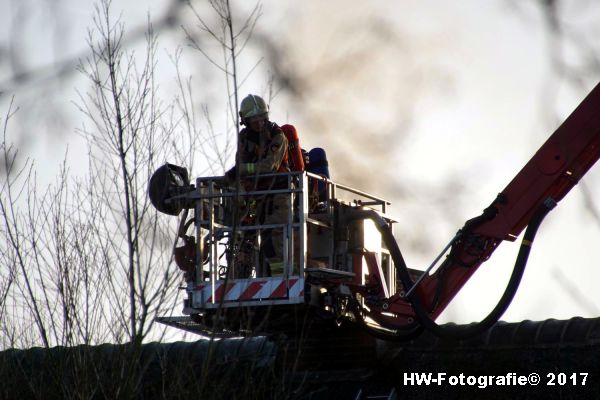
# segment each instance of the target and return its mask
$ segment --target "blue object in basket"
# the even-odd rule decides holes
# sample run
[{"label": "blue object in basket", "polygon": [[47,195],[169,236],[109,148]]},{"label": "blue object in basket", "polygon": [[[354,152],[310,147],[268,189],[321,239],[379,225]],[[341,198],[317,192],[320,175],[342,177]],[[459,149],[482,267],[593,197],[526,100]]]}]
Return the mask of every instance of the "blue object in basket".
[{"label": "blue object in basket", "polygon": [[[309,162],[306,170],[314,174],[320,175],[330,180],[330,175],[328,166],[328,162],[325,150],[321,148],[314,148],[308,152],[309,158]],[[323,182],[318,182],[319,201],[325,201],[327,197],[326,188],[326,184]]]}]

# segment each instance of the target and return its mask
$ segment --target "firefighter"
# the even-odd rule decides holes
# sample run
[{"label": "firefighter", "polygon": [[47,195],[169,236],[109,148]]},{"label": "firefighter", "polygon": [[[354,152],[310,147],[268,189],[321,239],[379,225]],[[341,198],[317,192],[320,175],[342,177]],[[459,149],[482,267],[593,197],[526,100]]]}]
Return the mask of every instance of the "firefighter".
[{"label": "firefighter", "polygon": [[[269,120],[269,108],[266,102],[259,96],[250,94],[242,100],[240,107],[241,124],[246,127],[240,132],[238,143],[238,154],[236,159],[240,163],[238,169],[246,189],[256,189],[263,190],[287,188],[287,178],[283,177],[259,178],[260,174],[280,172],[288,172],[287,157],[288,142],[281,128],[276,124]],[[255,205],[257,223],[262,224],[280,224],[288,222],[290,195],[286,194],[270,194],[257,198]],[[261,234],[261,249],[270,269],[270,275],[282,275],[284,270],[283,247],[284,241],[282,228],[264,230]],[[236,167],[227,172],[226,176],[230,181],[235,179]],[[257,275],[268,275],[269,271],[257,271]]]}]

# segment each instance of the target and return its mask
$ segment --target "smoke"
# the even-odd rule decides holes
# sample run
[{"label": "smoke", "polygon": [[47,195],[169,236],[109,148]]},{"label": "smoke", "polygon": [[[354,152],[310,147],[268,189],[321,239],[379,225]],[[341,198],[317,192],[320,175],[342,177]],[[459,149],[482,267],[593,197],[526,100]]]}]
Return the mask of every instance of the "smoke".
[{"label": "smoke", "polygon": [[[275,96],[271,100],[272,111],[283,107],[285,102],[290,109],[290,122],[298,127],[302,148],[322,147],[326,150],[333,180],[405,205],[409,202],[438,202],[441,193],[450,193],[442,188],[428,188],[408,176],[416,176],[403,159],[415,120],[416,110],[421,99],[430,96],[447,98],[452,89],[451,73],[440,62],[440,52],[447,51],[445,39],[439,35],[414,35],[397,20],[390,20],[391,11],[386,7],[368,7],[356,1],[351,8],[346,1],[326,2],[302,2],[302,6],[290,7],[285,13],[293,16],[283,30],[263,25],[256,38],[272,73]],[[426,233],[415,227],[420,225],[417,220],[406,222],[406,229],[413,229],[411,236],[423,238],[411,240],[413,247],[426,249]],[[450,181],[448,187],[456,187],[458,182]]]},{"label": "smoke", "polygon": [[[447,70],[436,64],[435,55],[444,45],[440,37],[413,36],[395,21],[389,20],[383,7],[375,11],[370,8],[347,6],[347,2],[303,3],[302,11],[293,9],[287,11],[294,17],[284,30],[273,36],[272,30],[264,31],[259,39],[264,45],[265,53],[274,77],[275,84],[288,98],[293,121],[302,129],[302,142],[327,149],[331,167],[337,178],[349,183],[380,191],[391,183],[397,185],[403,172],[398,169],[403,145],[410,136],[416,107],[422,97],[446,95],[451,79]],[[277,97],[272,108],[277,108]]]}]

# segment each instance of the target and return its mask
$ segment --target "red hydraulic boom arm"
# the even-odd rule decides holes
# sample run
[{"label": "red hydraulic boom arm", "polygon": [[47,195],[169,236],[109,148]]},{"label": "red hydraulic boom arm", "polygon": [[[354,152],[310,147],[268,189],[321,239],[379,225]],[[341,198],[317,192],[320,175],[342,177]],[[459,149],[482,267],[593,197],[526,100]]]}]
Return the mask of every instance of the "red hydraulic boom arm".
[{"label": "red hydraulic boom arm", "polygon": [[[523,270],[537,227],[547,212],[570,191],[600,157],[600,85],[599,83],[556,131],[547,140],[524,167],[481,215],[468,221],[448,246],[450,250],[446,258],[433,274],[424,273],[415,283],[410,278],[400,252],[395,243],[380,225],[380,230],[396,264],[404,289],[397,294],[381,301],[369,304],[367,315],[388,329],[401,329],[417,321],[426,327],[439,328],[433,321],[445,308],[479,266],[488,259],[499,244],[504,240],[514,241],[526,227],[531,226],[531,233],[526,232],[517,262]],[[513,293],[504,298],[509,304],[517,287],[512,287]],[[495,317],[494,322],[501,316],[508,304]],[[519,276],[512,282],[518,286]],[[536,217],[542,209],[543,215]]]}]

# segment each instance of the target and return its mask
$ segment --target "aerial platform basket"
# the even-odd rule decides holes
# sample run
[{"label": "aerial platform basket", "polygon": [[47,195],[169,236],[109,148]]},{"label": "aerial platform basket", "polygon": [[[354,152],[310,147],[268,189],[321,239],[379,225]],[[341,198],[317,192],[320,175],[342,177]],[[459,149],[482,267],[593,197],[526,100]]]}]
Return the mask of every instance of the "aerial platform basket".
[{"label": "aerial platform basket", "polygon": [[[203,177],[198,179],[188,192],[173,197],[171,201],[187,204],[192,214],[188,221],[187,209],[183,216],[180,226],[194,226],[193,246],[186,276],[184,314],[194,316],[208,315],[220,309],[273,306],[312,305],[323,307],[323,282],[344,282],[357,285],[364,284],[367,273],[361,255],[367,251],[375,254],[389,292],[395,292],[395,272],[387,250],[371,221],[357,221],[340,224],[345,209],[367,209],[377,211],[390,226],[396,221],[387,215],[389,203],[385,200],[308,172],[292,172],[261,175],[255,179],[250,178],[238,185],[227,182],[221,177]],[[264,256],[265,240],[273,231],[283,235],[281,252],[285,266],[282,274],[271,274]],[[266,207],[274,196],[284,197],[287,205],[285,221],[275,224],[260,222],[261,207]],[[268,182],[278,181],[277,188],[269,188]],[[323,199],[323,185],[326,195]]]}]

